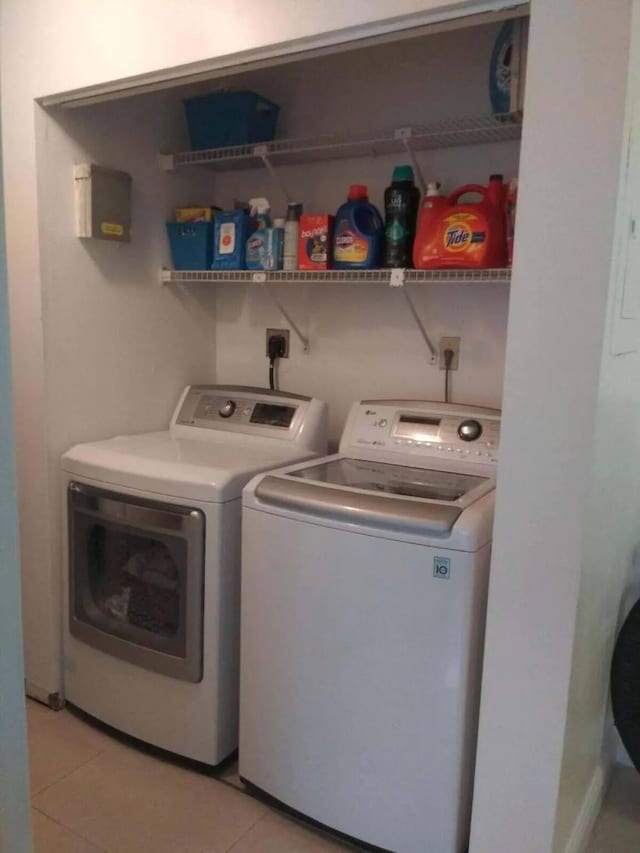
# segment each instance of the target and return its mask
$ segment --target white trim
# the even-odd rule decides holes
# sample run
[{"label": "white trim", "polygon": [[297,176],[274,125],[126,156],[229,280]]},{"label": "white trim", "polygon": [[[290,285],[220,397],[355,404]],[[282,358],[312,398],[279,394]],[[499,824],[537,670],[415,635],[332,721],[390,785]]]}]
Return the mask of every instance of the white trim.
[{"label": "white trim", "polygon": [[263,68],[281,64],[284,58],[288,61],[307,59],[387,42],[460,28],[459,19],[464,18],[464,26],[478,25],[515,17],[523,17],[529,15],[529,3],[516,0],[459,0],[437,12],[423,12],[378,21],[218,57],[60,93],[43,96],[37,99],[43,107],[79,107],[110,100],[226,76],[230,74]]},{"label": "white trim", "polygon": [[580,810],[569,837],[564,853],[583,853],[589,841],[596,821],[601,809],[603,800],[609,785],[612,768],[610,764],[602,760],[595,769]]},{"label": "white trim", "polygon": [[45,689],[40,687],[26,679],[25,680],[25,692],[27,696],[48,705],[48,699],[49,693]]}]

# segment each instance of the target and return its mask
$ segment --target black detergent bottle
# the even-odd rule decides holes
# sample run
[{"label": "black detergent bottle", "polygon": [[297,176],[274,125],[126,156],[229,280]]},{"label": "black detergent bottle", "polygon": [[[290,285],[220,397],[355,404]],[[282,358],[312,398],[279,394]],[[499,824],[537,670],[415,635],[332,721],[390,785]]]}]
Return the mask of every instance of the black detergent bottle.
[{"label": "black detergent bottle", "polygon": [[420,193],[414,182],[414,172],[410,165],[394,167],[391,184],[384,192],[385,216],[385,238],[384,267],[412,268],[413,243],[415,238],[417,216],[420,200]]}]

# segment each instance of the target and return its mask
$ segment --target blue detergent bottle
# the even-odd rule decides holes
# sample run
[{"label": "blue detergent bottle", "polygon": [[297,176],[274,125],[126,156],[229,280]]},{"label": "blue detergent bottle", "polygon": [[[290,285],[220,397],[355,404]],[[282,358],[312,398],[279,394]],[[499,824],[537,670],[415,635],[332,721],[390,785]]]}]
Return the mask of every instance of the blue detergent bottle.
[{"label": "blue detergent bottle", "polygon": [[350,185],[348,199],[336,212],[333,245],[333,268],[338,269],[366,269],[379,268],[382,262],[384,231],[384,224],[378,209],[368,201],[368,188],[363,185]]}]

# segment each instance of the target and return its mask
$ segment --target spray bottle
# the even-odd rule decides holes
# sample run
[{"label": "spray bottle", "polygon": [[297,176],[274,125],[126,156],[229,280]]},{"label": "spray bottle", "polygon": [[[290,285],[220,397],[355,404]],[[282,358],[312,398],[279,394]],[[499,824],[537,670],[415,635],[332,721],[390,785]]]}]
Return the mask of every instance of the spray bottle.
[{"label": "spray bottle", "polygon": [[246,267],[250,270],[260,270],[265,269],[265,262],[267,255],[267,229],[271,227],[270,208],[269,201],[265,198],[254,198],[250,200],[251,214],[254,230],[246,243]]}]

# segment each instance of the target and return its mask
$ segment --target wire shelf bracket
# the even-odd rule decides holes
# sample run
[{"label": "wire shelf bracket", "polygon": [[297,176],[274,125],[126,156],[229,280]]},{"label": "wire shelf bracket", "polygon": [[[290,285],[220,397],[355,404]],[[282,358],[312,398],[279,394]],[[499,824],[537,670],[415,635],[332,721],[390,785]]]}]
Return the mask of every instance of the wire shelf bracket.
[{"label": "wire shelf bracket", "polygon": [[385,285],[401,291],[414,321],[428,350],[430,364],[437,364],[438,354],[425,325],[418,312],[409,285],[444,284],[510,284],[512,271],[508,268],[488,269],[446,269],[420,270],[395,268],[374,270],[281,271],[213,270],[181,270],[162,269],[160,279],[162,284],[212,283],[229,284],[253,284],[261,286],[267,293],[302,344],[305,353],[310,351],[309,339],[293,319],[271,286],[275,284],[334,284]]},{"label": "wire shelf bracket", "polygon": [[423,197],[426,193],[426,184],[422,170],[417,159],[416,154],[411,145],[412,131],[411,127],[398,128],[395,132],[395,138],[400,140],[410,159]]},{"label": "wire shelf bracket", "polygon": [[260,158],[264,166],[267,170],[271,178],[279,189],[284,198],[288,204],[291,200],[290,196],[280,174],[273,164],[268,153],[268,146],[265,144],[255,145],[254,151],[255,155]]},{"label": "wire shelf bracket", "polygon": [[401,290],[411,314],[426,345],[429,352],[429,360],[431,364],[437,364],[438,354],[433,344],[425,326],[417,311],[411,295],[406,285],[406,270],[399,268],[395,268],[390,271],[389,286]]}]

